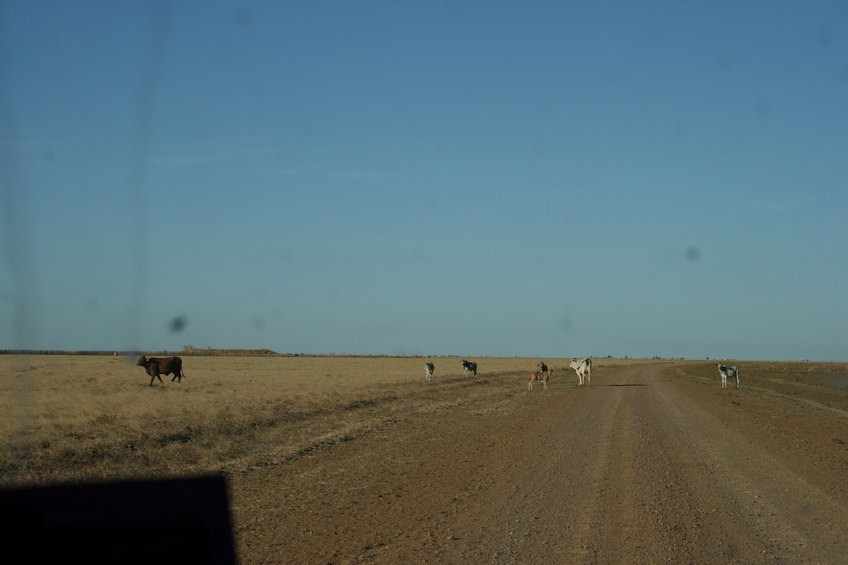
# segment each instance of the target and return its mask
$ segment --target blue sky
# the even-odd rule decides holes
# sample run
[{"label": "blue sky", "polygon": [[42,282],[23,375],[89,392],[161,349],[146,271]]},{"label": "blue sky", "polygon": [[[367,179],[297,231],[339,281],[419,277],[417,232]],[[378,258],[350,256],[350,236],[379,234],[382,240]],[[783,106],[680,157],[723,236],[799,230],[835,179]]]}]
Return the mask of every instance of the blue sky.
[{"label": "blue sky", "polygon": [[848,4],[841,2],[5,2],[0,5],[0,176],[3,261],[0,265],[0,348],[157,350],[196,347],[270,348],[278,352],[547,357],[589,355],[848,360]]}]

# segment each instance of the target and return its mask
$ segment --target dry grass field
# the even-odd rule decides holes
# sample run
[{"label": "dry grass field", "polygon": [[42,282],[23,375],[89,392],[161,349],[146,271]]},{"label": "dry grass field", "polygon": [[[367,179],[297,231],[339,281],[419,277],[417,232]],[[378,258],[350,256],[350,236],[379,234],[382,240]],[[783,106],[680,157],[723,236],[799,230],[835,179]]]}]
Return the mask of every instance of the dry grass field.
[{"label": "dry grass field", "polygon": [[[0,355],[0,424],[0,477],[5,484],[18,482],[35,483],[172,475],[216,471],[237,472],[268,461],[284,461],[306,451],[364,434],[395,413],[435,411],[463,401],[464,389],[476,383],[463,375],[459,357],[413,358],[326,356],[184,356],[184,378],[180,384],[166,376],[149,387],[149,378],[133,358],[92,355]],[[481,358],[478,385],[495,375],[530,373],[539,360],[516,358]],[[436,366],[435,378],[429,386],[424,382],[424,363],[430,359]],[[569,360],[545,359],[552,367],[567,368]],[[496,385],[487,392],[495,396],[506,392]],[[596,363],[616,364],[624,361],[603,360]]]},{"label": "dry grass field", "polygon": [[[2,486],[222,473],[229,479],[234,539],[241,563],[385,563],[418,562],[486,563],[549,562],[838,563],[848,552],[848,482],[848,363],[741,362],[742,389],[722,390],[714,361],[596,360],[590,387],[579,388],[568,359],[543,359],[554,371],[548,390],[527,390],[527,380],[539,358],[476,358],[481,373],[476,380],[463,376],[459,358],[227,356],[184,356],[184,381],[148,384],[150,379],[133,358],[76,355],[0,356],[0,479]],[[430,359],[437,366],[433,382],[424,382],[424,363]]]}]

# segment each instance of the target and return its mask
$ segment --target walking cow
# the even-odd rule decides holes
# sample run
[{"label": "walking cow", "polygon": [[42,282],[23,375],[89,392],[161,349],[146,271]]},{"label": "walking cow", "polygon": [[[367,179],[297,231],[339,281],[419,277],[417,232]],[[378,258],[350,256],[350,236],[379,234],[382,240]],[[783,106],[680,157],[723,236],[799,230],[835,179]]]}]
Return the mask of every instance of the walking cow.
[{"label": "walking cow", "polygon": [[431,382],[434,371],[434,364],[431,362],[427,362],[425,365],[425,378],[426,382]]},{"label": "walking cow", "polygon": [[159,358],[155,357],[146,358],[143,354],[137,362],[137,366],[145,367],[147,373],[151,378],[149,386],[152,386],[154,379],[158,378],[162,384],[161,374],[173,374],[171,382],[176,379],[178,383],[181,383],[181,378],[185,376],[182,370],[182,361],[180,357],[163,357]]}]

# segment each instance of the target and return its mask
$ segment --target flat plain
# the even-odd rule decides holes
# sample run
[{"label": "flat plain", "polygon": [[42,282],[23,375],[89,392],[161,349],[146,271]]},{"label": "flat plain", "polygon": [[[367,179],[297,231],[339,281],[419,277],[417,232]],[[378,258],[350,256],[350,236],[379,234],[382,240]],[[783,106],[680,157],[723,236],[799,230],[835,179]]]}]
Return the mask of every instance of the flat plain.
[{"label": "flat plain", "polygon": [[[739,361],[742,389],[721,389],[715,361],[596,359],[590,386],[579,388],[568,359],[478,358],[479,377],[463,376],[459,357],[185,356],[183,383],[150,381],[134,358],[75,355],[0,355],[0,478],[3,486],[221,473],[229,480],[235,541],[241,563],[389,563],[412,562],[514,563],[521,562],[786,563],[840,563],[848,551],[848,363]],[[548,390],[527,388],[528,375],[541,359],[554,369]],[[434,382],[424,382],[424,362],[435,362]]]}]

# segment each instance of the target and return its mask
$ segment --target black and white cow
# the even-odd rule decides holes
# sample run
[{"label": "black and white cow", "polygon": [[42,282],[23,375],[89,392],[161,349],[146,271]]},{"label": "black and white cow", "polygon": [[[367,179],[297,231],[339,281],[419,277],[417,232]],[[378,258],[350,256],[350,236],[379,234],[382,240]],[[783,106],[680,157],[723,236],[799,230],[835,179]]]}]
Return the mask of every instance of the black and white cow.
[{"label": "black and white cow", "polygon": [[469,371],[473,373],[473,378],[476,379],[477,375],[477,369],[478,367],[476,362],[470,362],[463,359],[461,363],[464,370],[463,375],[466,377]]},{"label": "black and white cow", "polygon": [[431,382],[434,371],[434,364],[431,362],[427,362],[425,365],[426,372],[425,377],[426,382]]},{"label": "black and white cow", "polygon": [[727,387],[727,378],[736,378],[736,389],[738,390],[740,385],[739,370],[738,366],[728,367],[721,363],[717,364],[720,373],[721,379],[721,388],[726,389]]}]

